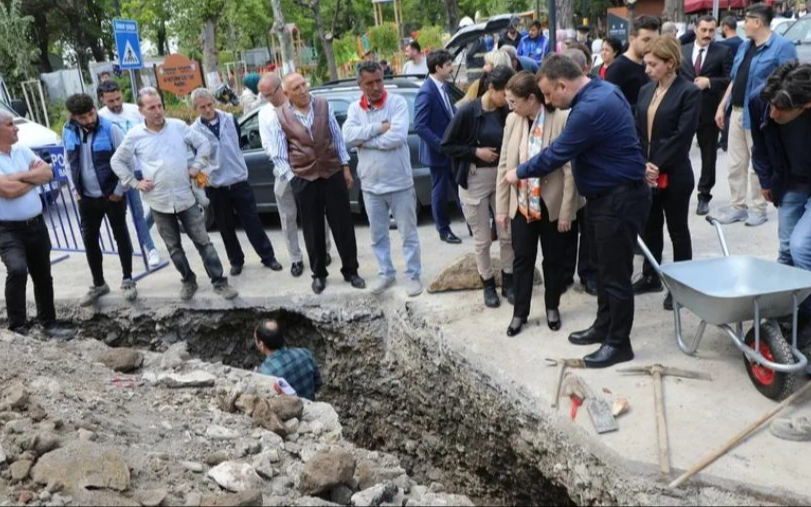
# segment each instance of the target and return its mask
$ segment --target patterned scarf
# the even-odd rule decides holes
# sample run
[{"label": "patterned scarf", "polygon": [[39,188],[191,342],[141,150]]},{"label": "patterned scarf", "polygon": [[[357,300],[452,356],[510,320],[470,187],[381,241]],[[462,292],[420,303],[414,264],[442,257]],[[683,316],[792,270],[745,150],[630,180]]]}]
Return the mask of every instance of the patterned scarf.
[{"label": "patterned scarf", "polygon": [[[524,180],[519,180],[518,190],[518,207],[520,212],[527,220],[527,222],[533,222],[541,219],[541,182],[540,178],[531,178]],[[524,163],[539,153],[540,153],[543,147],[543,128],[545,117],[545,109],[541,108],[540,112],[530,127],[529,135],[520,142],[520,154],[519,159],[520,163]]]}]

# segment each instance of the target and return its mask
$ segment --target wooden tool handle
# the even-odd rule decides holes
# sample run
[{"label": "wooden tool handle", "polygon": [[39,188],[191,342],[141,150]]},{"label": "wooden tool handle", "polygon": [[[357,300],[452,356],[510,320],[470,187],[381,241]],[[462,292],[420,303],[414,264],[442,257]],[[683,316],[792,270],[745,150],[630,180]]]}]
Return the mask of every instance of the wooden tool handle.
[{"label": "wooden tool handle", "polygon": [[559,405],[559,401],[561,388],[566,366],[562,360],[558,365],[557,376],[555,387],[553,393],[553,399],[551,405],[552,409],[557,409]]},{"label": "wooden tool handle", "polygon": [[659,371],[654,371],[653,378],[655,399],[657,426],[657,432],[659,456],[659,464],[661,473],[668,476],[671,472],[669,458],[669,453],[668,434],[665,414],[664,410],[663,393],[662,376]]},{"label": "wooden tool handle", "polygon": [[811,382],[810,382],[757,421],[747,427],[734,437],[727,443],[723,447],[707,456],[669,485],[670,488],[676,488],[707,467],[731,450],[769,421],[780,412],[796,400],[811,390]]}]

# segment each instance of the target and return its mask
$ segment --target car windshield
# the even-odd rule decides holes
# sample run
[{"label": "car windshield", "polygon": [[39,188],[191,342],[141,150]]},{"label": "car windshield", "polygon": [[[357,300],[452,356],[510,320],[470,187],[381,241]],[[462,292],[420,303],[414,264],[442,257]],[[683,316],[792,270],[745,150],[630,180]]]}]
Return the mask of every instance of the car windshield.
[{"label": "car windshield", "polygon": [[794,43],[796,44],[811,45],[811,18],[806,17],[796,22],[785,32],[784,36]]},{"label": "car windshield", "polygon": [[6,104],[4,102],[0,101],[0,108],[3,112],[8,113],[12,115],[16,118],[18,118],[19,114]]}]

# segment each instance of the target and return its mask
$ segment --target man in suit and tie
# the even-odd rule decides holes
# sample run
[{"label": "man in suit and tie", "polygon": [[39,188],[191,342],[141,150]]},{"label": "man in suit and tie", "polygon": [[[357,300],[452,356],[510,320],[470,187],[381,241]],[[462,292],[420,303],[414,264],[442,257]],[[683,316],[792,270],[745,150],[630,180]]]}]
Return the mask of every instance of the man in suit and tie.
[{"label": "man in suit and tie", "polygon": [[716,20],[710,15],[699,18],[696,27],[696,41],[682,47],[682,60],[681,73],[702,90],[701,107],[697,137],[702,159],[702,168],[698,188],[699,193],[696,214],[705,216],[709,211],[709,203],[712,197],[711,192],[716,180],[716,165],[720,131],[714,119],[715,113],[726,89],[729,86],[733,55],[727,48],[720,44],[713,43],[716,27]]},{"label": "man in suit and tie", "polygon": [[442,241],[453,244],[458,244],[462,241],[451,231],[448,213],[448,189],[457,195],[456,185],[453,179],[450,160],[442,153],[440,145],[446,129],[456,111],[452,103],[447,82],[453,72],[453,59],[449,52],[442,50],[429,52],[427,59],[429,77],[424,82],[416,98],[415,109],[414,128],[420,138],[420,162],[430,167],[432,179],[432,211],[436,227]]}]

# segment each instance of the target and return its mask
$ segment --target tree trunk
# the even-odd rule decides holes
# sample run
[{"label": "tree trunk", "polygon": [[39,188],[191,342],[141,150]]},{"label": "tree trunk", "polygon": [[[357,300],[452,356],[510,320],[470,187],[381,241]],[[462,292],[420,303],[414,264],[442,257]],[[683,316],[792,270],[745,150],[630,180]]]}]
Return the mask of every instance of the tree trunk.
[{"label": "tree trunk", "polygon": [[310,6],[314,16],[315,27],[319,36],[329,69],[330,77],[332,81],[338,80],[338,73],[337,66],[333,50],[333,34],[326,31],[320,9],[320,0],[310,0]]},{"label": "tree trunk", "polygon": [[459,22],[459,12],[457,0],[445,0],[446,16],[446,27],[449,33],[451,34],[455,33],[458,28]]},{"label": "tree trunk", "polygon": [[203,68],[206,76],[206,80],[211,88],[215,87],[219,85],[220,81],[218,74],[218,66],[217,57],[218,53],[216,45],[216,20],[212,18],[204,19],[201,37],[202,41],[203,59]]},{"label": "tree trunk", "polygon": [[166,56],[168,52],[167,49],[168,43],[167,39],[165,21],[161,20],[159,23],[157,31],[157,45],[158,55],[162,57]]},{"label": "tree trunk", "polygon": [[53,71],[49,58],[50,34],[45,11],[37,11],[34,15],[33,33],[36,39],[36,45],[40,52],[39,58],[40,62],[39,65],[41,73],[49,73]]},{"label": "tree trunk", "polygon": [[280,47],[283,65],[282,74],[295,72],[295,63],[293,53],[293,44],[291,35],[286,25],[284,16],[281,4],[281,0],[271,0],[271,4],[274,15],[274,22],[272,32],[280,42]]},{"label": "tree trunk", "polygon": [[575,27],[574,20],[574,0],[557,0],[557,4],[558,14],[557,19],[559,27],[563,29],[572,29]]}]

